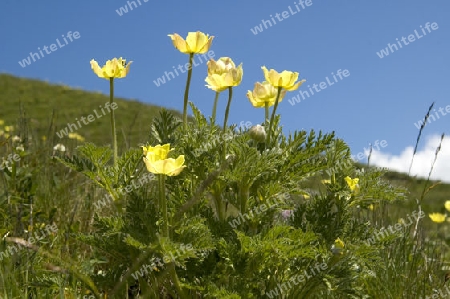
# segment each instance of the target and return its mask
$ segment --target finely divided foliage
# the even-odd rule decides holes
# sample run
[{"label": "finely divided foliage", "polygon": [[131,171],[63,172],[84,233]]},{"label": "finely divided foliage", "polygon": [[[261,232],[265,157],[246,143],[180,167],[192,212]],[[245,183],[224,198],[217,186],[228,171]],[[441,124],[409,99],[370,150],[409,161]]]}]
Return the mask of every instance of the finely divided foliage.
[{"label": "finely divided foliage", "polygon": [[[257,137],[252,129],[238,130],[227,122],[234,86],[241,84],[243,70],[227,57],[221,59],[233,67],[221,69],[222,74],[205,78],[213,92],[228,94],[224,126],[215,125],[216,106],[214,102],[212,117],[208,120],[188,98],[193,56],[209,50],[213,37],[200,32],[190,32],[185,40],[177,34],[171,36],[175,48],[189,57],[183,120],[164,109],[145,129],[150,134],[143,144],[117,145],[115,118],[111,113],[112,148],[88,142],[59,151],[29,142],[19,147],[10,139],[0,139],[1,153],[17,154],[21,157],[1,169],[0,218],[5,225],[1,229],[3,240],[0,246],[0,296],[6,298],[161,298],[414,298],[431,294],[441,283],[436,274],[440,268],[440,247],[425,241],[420,216],[407,223],[399,220],[409,213],[386,214],[388,207],[403,207],[410,201],[407,190],[386,180],[386,171],[353,163],[348,145],[332,133],[297,131],[286,135],[282,133],[281,116],[275,112],[285,93],[302,87],[298,72],[268,70],[263,66],[263,74],[270,87],[271,99],[255,104],[255,97],[249,97],[250,103],[265,109]],[[103,68],[93,63],[93,70],[100,77],[108,80],[111,88],[110,103],[114,103],[114,78],[124,78],[130,69],[122,58],[109,60]],[[56,223],[59,229],[32,243],[28,237],[43,225]],[[403,223],[395,232],[373,240],[381,228]],[[26,139],[29,128],[23,124],[20,141]],[[188,102],[194,116],[187,119]]]}]

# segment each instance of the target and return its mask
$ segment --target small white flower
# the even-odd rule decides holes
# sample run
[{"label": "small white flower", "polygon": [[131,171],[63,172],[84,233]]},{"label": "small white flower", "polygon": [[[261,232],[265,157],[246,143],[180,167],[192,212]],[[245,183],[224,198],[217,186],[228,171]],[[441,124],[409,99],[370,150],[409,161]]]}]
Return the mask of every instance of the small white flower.
[{"label": "small white flower", "polygon": [[10,166],[10,162],[8,161],[4,158],[1,160],[3,160],[1,164],[0,165],[0,170],[7,169],[8,169],[9,172],[12,172],[12,167]]},{"label": "small white flower", "polygon": [[367,273],[369,276],[376,277],[376,273],[374,271],[370,270],[368,270]]},{"label": "small white flower", "polygon": [[16,147],[16,151],[23,152],[24,150],[24,149],[23,145],[20,145]]},{"label": "small white flower", "polygon": [[352,269],[356,271],[359,271],[360,270],[360,266],[358,264],[354,263],[352,266]]},{"label": "small white flower", "polygon": [[21,142],[21,138],[18,136],[16,135],[12,137],[12,141],[15,142]]},{"label": "small white flower", "polygon": [[65,146],[62,144],[59,143],[55,146],[54,146],[53,150],[56,151],[65,152],[66,150]]}]

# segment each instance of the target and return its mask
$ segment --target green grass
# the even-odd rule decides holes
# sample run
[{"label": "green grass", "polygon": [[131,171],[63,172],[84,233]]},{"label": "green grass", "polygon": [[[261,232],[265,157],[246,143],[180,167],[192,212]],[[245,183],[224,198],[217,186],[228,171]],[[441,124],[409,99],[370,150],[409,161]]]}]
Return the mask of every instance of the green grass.
[{"label": "green grass", "polygon": [[[42,81],[16,77],[6,74],[0,74],[0,99],[2,106],[0,113],[0,119],[5,120],[5,124],[16,125],[20,115],[20,106],[24,110],[30,121],[30,125],[39,135],[51,138],[55,144],[60,141],[56,134],[49,135],[48,129],[52,123],[55,128],[51,133],[58,131],[66,127],[68,123],[74,123],[76,118],[93,114],[93,110],[105,105],[109,100],[109,96],[104,94],[89,92],[66,86],[50,84]],[[162,107],[151,105],[128,99],[118,98],[114,101],[118,103],[119,108],[115,111],[119,143],[124,148],[125,135],[127,145],[136,147],[140,143],[147,142],[150,134],[150,126],[154,117],[158,115]],[[91,142],[101,145],[111,143],[109,115],[105,115],[91,123],[84,125],[77,132]],[[407,186],[413,196],[420,196],[426,180],[412,178],[405,174],[393,171],[389,171],[386,175],[387,179],[400,185]],[[425,204],[431,209],[442,209],[442,203],[449,199],[450,189],[450,184],[441,184],[434,188]],[[171,110],[175,115],[181,118],[181,113]]]},{"label": "green grass", "polygon": [[[21,107],[29,120],[29,126],[40,136],[45,136],[55,143],[59,143],[59,137],[54,133],[66,127],[68,123],[76,123],[76,119],[80,120],[82,116],[86,117],[96,109],[99,115],[103,115],[99,106],[105,107],[105,103],[109,102],[109,96],[99,93],[88,92],[67,86],[53,85],[42,81],[20,78],[5,74],[0,74],[0,101],[2,105],[0,112],[0,118],[7,124],[17,125]],[[152,120],[159,112],[161,107],[151,105],[132,100],[117,98],[118,107],[115,111],[118,142],[123,150],[127,146],[135,146],[148,140],[150,132],[150,127]],[[98,144],[107,144],[111,142],[110,116],[107,114],[86,125],[82,124],[81,128],[77,132],[91,142]],[[175,115],[180,116],[179,112],[173,111]]]},{"label": "green grass", "polygon": [[[186,298],[269,298],[260,292],[267,292],[318,262],[327,264],[327,269],[304,283],[291,287],[286,298],[423,298],[442,288],[448,245],[449,226],[433,224],[427,216],[421,220],[417,232],[413,224],[400,234],[391,234],[370,247],[364,242],[381,228],[391,226],[417,209],[417,199],[425,212],[442,212],[450,190],[450,184],[438,184],[422,197],[423,190],[436,183],[390,171],[384,174],[373,169],[357,172],[363,165],[353,165],[335,172],[335,184],[325,185],[320,180],[330,178],[320,173],[348,155],[348,147],[332,135],[301,132],[289,137],[279,135],[277,116],[271,141],[267,146],[284,152],[265,151],[242,131],[226,144],[232,159],[223,161],[222,128],[211,125],[196,109],[188,132],[183,132],[170,115],[161,113],[162,108],[124,99],[117,99],[116,121],[122,160],[120,170],[113,170],[108,160],[111,137],[109,114],[77,130],[89,144],[66,138],[57,138],[56,132],[109,101],[109,96],[0,74],[0,120],[16,128],[9,135],[19,135],[21,142],[0,135],[0,158],[13,153],[20,155],[20,161],[0,174],[0,254],[18,242],[42,231],[45,225],[55,224],[58,230],[31,244],[0,260],[0,298],[79,298],[88,293],[108,293],[109,298],[138,298],[135,291],[138,287],[145,298],[176,298],[174,282],[179,278]],[[153,145],[169,142],[176,147],[174,155],[185,154],[187,168],[179,176],[166,178],[170,237],[161,238],[163,218],[159,213],[158,181],[150,181],[100,208],[95,206],[107,194],[130,184],[147,172],[143,165],[140,144],[149,142]],[[233,229],[229,226],[230,216],[254,210],[280,194],[290,195],[275,208],[257,215]],[[177,266],[153,271],[135,280],[131,276],[151,262],[151,256],[160,257],[175,252]],[[344,179],[348,175],[367,183],[360,196],[349,191]],[[346,243],[345,255],[335,255],[329,250],[338,236]],[[293,209],[296,217],[292,220],[282,220],[279,215],[280,209]],[[68,148],[63,154],[52,149],[59,142]],[[306,191],[312,195],[308,201],[302,198]],[[373,211],[367,207],[371,202],[376,206]],[[183,250],[188,243],[194,250]],[[408,189],[408,194],[400,194],[404,187]],[[172,111],[178,119],[180,113]]]}]

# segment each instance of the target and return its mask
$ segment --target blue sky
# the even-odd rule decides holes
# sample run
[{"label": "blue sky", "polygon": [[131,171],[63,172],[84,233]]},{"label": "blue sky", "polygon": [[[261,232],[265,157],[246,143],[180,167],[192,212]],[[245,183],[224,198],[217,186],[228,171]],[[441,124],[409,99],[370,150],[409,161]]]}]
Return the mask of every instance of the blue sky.
[{"label": "blue sky", "polygon": [[[349,144],[354,154],[362,151],[377,140],[386,140],[388,145],[375,155],[373,161],[383,166],[404,170],[410,159],[410,149],[414,144],[418,131],[414,124],[423,117],[430,104],[434,101],[436,110],[450,106],[449,61],[450,43],[450,2],[445,0],[425,1],[411,0],[353,1],[347,0],[325,1],[312,0],[302,6],[299,0],[263,1],[247,0],[231,4],[215,1],[204,3],[193,1],[155,1],[135,0],[136,6],[131,11],[128,1],[65,1],[47,0],[44,5],[40,2],[17,0],[2,0],[0,14],[1,62],[0,71],[23,77],[35,78],[108,94],[108,81],[97,78],[90,68],[89,61],[94,58],[102,64],[108,59],[121,56],[133,62],[130,73],[125,79],[117,80],[116,95],[145,102],[182,110],[186,74],[182,74],[157,87],[154,81],[180,64],[184,65],[189,57],[174,48],[167,34],[176,33],[185,36],[187,32],[200,30],[215,37],[211,49],[216,57],[229,56],[238,64],[243,63],[244,77],[241,85],[235,88],[230,114],[230,123],[250,122],[255,125],[263,120],[264,110],[253,108],[245,95],[255,82],[264,80],[261,66],[282,70],[297,71],[306,82],[300,89],[306,92],[314,84],[324,82],[339,70],[348,70],[350,75],[292,106],[288,101],[299,92],[288,93],[278,109],[285,132],[303,129],[334,131]],[[423,161],[418,157],[417,174],[428,173],[437,135],[449,132],[450,117],[439,114],[440,118],[427,125],[420,150],[424,155]],[[214,92],[205,87],[206,62],[194,68],[190,99],[207,115],[211,114]],[[50,46],[58,38],[64,46],[25,67],[17,63],[44,46]],[[436,172],[439,178],[449,181],[450,144],[444,143]],[[226,91],[220,98],[218,113],[220,123],[223,117],[227,96]],[[62,36],[70,32],[79,31],[80,37],[64,45]],[[272,26],[256,34],[251,31],[263,21],[272,21]],[[382,59],[377,53],[386,48],[389,43],[398,45]],[[425,28],[426,22],[438,24],[429,32]],[[128,12],[121,11],[122,17],[115,11],[126,5]],[[407,38],[401,48],[395,39]],[[407,40],[410,34],[415,35],[413,43]]]}]

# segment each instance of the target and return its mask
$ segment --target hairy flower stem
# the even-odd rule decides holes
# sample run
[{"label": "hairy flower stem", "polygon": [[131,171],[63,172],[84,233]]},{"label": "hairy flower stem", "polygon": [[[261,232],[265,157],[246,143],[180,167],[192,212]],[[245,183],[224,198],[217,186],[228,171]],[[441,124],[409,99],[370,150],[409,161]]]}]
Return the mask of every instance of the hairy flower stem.
[{"label": "hairy flower stem", "polygon": [[[158,177],[159,181],[160,208],[162,213],[163,221],[163,237],[170,239],[168,224],[169,218],[168,220],[167,203],[165,192],[165,175],[161,173]],[[168,266],[170,275],[179,295],[183,298],[186,298],[180,285],[178,277],[175,268],[175,264],[173,260]]]},{"label": "hairy flower stem", "polygon": [[[118,158],[117,139],[115,123],[115,118],[114,109],[111,109],[111,124],[113,143],[113,159],[114,167],[118,166],[117,165]],[[111,108],[114,98],[114,78],[110,78],[110,106]]]},{"label": "hairy flower stem", "polygon": [[177,274],[175,270],[175,263],[173,262],[172,261],[169,265],[169,270],[174,284],[181,299],[182,298],[187,298],[184,293],[183,289],[181,288],[179,280]]},{"label": "hairy flower stem", "polygon": [[[232,87],[228,87],[229,95],[228,102],[226,108],[224,120],[223,129],[224,135],[226,134],[227,128],[227,124],[229,112],[230,107],[232,99]],[[226,155],[227,143],[228,142],[224,141],[223,153],[223,157],[225,160]]]},{"label": "hairy flower stem", "polygon": [[226,219],[225,215],[225,211],[223,207],[223,201],[221,197],[221,193],[222,193],[218,185],[215,185],[212,189],[212,193],[214,202],[217,212],[217,214],[219,221],[223,221]]},{"label": "hairy flower stem", "polygon": [[269,120],[269,103],[267,102],[265,102],[265,122],[266,124]]},{"label": "hairy flower stem", "polygon": [[226,128],[228,119],[229,111],[232,99],[232,87],[228,87],[229,95],[228,102],[226,108],[224,121],[224,125],[223,126],[224,132],[226,132]]},{"label": "hairy flower stem", "polygon": [[159,181],[159,196],[160,194],[159,203],[159,208],[163,218],[163,236],[169,238],[168,222],[167,203],[165,192],[165,175],[161,173],[158,177]]},{"label": "hairy flower stem", "polygon": [[215,124],[216,117],[216,113],[218,101],[219,95],[221,93],[217,92],[216,92],[215,96],[213,109],[212,114],[212,124]]},{"label": "hairy flower stem", "polygon": [[271,146],[270,145],[270,141],[271,137],[272,127],[275,115],[282,89],[282,87],[278,87],[278,91],[274,106],[270,120],[269,127],[269,129],[267,133],[267,145]]},{"label": "hairy flower stem", "polygon": [[247,203],[249,196],[249,187],[245,185],[240,188],[240,211],[243,215],[244,214],[246,213],[246,209]]},{"label": "hairy flower stem", "polygon": [[189,58],[188,69],[188,73],[185,91],[184,96],[183,116],[183,125],[185,132],[187,129],[187,108],[189,91],[190,83],[192,75],[192,65],[194,53],[190,53]]}]

